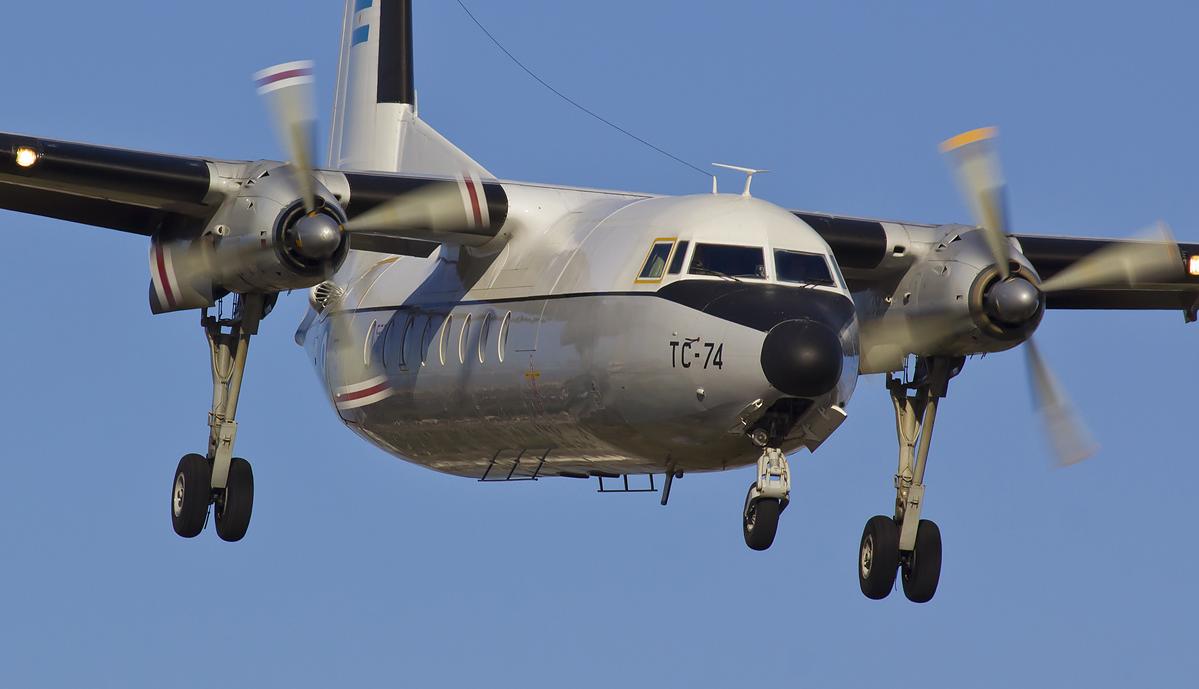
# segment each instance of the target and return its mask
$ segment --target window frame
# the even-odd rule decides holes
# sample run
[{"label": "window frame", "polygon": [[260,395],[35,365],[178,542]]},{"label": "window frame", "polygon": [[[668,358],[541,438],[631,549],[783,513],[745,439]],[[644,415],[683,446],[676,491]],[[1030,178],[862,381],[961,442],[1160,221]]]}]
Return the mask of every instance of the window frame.
[{"label": "window frame", "polygon": [[[782,248],[772,248],[772,258],[774,262],[774,271],[775,279],[779,284],[821,287],[836,287],[841,286],[837,278],[839,272],[830,261],[830,256],[823,253]],[[829,277],[829,284],[784,279],[778,268],[778,256],[779,252],[820,258],[823,262]]]},{"label": "window frame", "polygon": [[[634,282],[636,284],[658,284],[662,282],[666,275],[672,258],[678,242],[677,235],[673,237],[660,237],[654,238],[638,269]],[[657,245],[669,243],[670,247],[664,259],[662,273],[656,277],[641,277],[645,271]]]},{"label": "window frame", "polygon": [[752,244],[734,244],[726,242],[719,242],[696,240],[692,240],[691,259],[687,261],[685,271],[681,274],[703,278],[709,278],[724,280],[722,276],[705,273],[693,273],[692,269],[696,254],[701,246],[739,248],[756,249],[760,251],[763,259],[762,264],[765,275],[761,277],[752,277],[730,274],[729,277],[739,280],[751,280],[765,282],[771,282],[773,277],[773,254],[767,252],[772,252],[773,248],[766,245]]},{"label": "window frame", "polygon": [[[690,248],[691,240],[685,239],[677,240],[670,259],[667,265],[666,276],[685,274],[687,266],[686,263],[687,253]],[[677,260],[679,264],[676,271],[673,263]]]}]

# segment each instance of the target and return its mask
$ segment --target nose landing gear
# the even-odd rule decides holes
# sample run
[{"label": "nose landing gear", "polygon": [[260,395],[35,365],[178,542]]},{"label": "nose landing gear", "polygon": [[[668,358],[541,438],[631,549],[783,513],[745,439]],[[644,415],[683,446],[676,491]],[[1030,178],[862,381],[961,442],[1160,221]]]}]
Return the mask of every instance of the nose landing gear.
[{"label": "nose landing gear", "polygon": [[207,520],[209,506],[213,505],[218,536],[225,541],[238,541],[246,534],[252,513],[254,486],[251,466],[245,459],[231,457],[238,427],[235,417],[248,351],[250,337],[258,332],[258,325],[273,303],[273,295],[236,295],[233,316],[228,319],[208,316],[207,308],[203,310],[201,319],[209,344],[213,386],[212,402],[208,423],[210,430],[207,455],[187,454],[179,462],[172,487],[171,504],[173,528],[180,537],[191,538],[200,534]]},{"label": "nose landing gear", "polygon": [[777,531],[779,516],[789,503],[791,479],[789,463],[779,447],[765,447],[758,461],[756,481],[749,487],[743,511],[743,535],[747,546],[754,550],[765,550],[771,546]]}]

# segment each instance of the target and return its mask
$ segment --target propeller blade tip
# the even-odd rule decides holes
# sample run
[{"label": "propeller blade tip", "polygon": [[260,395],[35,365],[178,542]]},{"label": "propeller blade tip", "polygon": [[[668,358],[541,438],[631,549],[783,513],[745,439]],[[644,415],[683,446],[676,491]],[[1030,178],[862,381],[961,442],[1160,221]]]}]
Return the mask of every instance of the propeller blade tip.
[{"label": "propeller blade tip", "polygon": [[310,59],[279,64],[256,72],[253,77],[259,93],[267,93],[288,86],[300,84],[309,84],[313,82],[314,63]]},{"label": "propeller blade tip", "polygon": [[961,148],[970,144],[993,139],[997,137],[998,133],[997,127],[990,126],[974,129],[954,136],[944,141],[940,145],[940,149],[942,153],[948,153]]}]

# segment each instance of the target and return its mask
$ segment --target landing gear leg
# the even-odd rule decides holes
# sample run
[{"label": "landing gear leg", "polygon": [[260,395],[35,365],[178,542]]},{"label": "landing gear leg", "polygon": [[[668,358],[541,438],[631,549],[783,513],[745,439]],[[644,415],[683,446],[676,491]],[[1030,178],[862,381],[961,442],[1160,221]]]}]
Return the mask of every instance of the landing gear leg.
[{"label": "landing gear leg", "polygon": [[232,456],[237,430],[236,413],[251,335],[257,334],[260,321],[270,309],[267,295],[236,295],[233,316],[228,319],[210,316],[205,308],[202,313],[201,322],[209,343],[213,388],[208,424],[210,431],[206,456],[186,455],[180,462],[172,492],[172,518],[176,532],[183,537],[193,537],[202,530],[209,504],[213,505],[218,536],[227,542],[240,540],[248,529],[253,503],[253,473],[247,460]]},{"label": "landing gear leg", "polygon": [[914,381],[908,383],[889,375],[886,383],[895,409],[899,454],[898,469],[894,479],[896,491],[894,518],[876,516],[867,523],[860,545],[858,570],[861,589],[868,598],[881,599],[890,593],[899,568],[905,594],[911,601],[922,603],[932,599],[939,581],[941,558],[940,530],[934,522],[920,518],[925,487],[924,477],[939,400],[946,396],[949,379],[961,372],[964,358],[938,358],[918,359]]},{"label": "landing gear leg", "polygon": [[779,516],[789,503],[791,480],[788,460],[779,447],[767,446],[763,450],[757,464],[757,480],[749,487],[743,511],[743,533],[746,544],[753,550],[765,550],[772,544],[777,531]]}]

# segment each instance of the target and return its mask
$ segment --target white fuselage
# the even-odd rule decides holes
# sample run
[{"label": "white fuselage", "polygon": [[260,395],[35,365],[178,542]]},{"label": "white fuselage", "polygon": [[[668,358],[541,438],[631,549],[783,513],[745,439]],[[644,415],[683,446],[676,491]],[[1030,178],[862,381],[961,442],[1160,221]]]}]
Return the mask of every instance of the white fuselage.
[{"label": "white fuselage", "polygon": [[[655,197],[504,183],[512,209],[500,238],[479,250],[444,245],[426,259],[355,251],[333,280],[336,296],[312,321],[302,338],[340,417],[357,433],[395,455],[440,471],[466,476],[584,475],[717,470],[754,462],[760,453],[745,434],[756,418],[785,396],[763,372],[763,340],[774,323],[835,311],[845,362],[832,389],[799,405],[781,404],[800,416],[782,443],[788,452],[805,443],[805,420],[849,399],[857,376],[857,328],[850,299],[825,241],[789,212],[760,200],[730,195]],[[836,282],[831,287],[781,283],[769,257],[761,277],[732,278],[687,272],[689,257],[699,243],[761,247],[766,258],[781,249],[826,257]],[[647,268],[656,243],[677,272]]]}]

